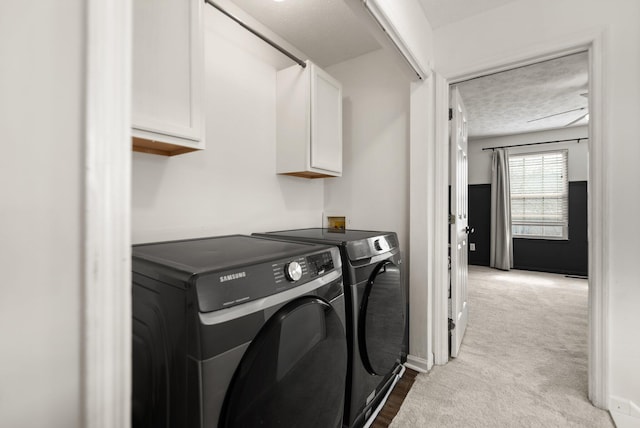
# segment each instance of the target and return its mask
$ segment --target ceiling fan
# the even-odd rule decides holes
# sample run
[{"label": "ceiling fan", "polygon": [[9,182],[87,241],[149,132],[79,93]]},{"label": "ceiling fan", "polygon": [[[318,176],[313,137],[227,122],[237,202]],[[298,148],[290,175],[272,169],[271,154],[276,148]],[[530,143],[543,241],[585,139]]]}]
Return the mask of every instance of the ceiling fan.
[{"label": "ceiling fan", "polygon": [[[576,119],[573,120],[563,126],[566,127],[572,125],[580,121],[586,117],[588,118],[589,113],[587,105],[584,107],[576,108],[553,114],[538,118],[527,121],[529,123],[561,115],[573,112],[580,111],[587,111]],[[584,97],[588,97],[588,92],[579,94]]]}]

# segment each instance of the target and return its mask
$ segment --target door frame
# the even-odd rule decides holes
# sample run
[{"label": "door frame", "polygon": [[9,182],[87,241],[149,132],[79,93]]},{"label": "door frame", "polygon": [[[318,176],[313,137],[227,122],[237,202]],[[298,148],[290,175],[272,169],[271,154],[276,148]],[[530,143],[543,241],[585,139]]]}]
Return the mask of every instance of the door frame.
[{"label": "door frame", "polygon": [[82,321],[79,327],[81,350],[80,403],[81,427],[129,427],[131,422],[131,238],[130,230],[131,150],[130,84],[131,80],[131,23],[132,7],[131,0],[100,1],[90,0],[85,5],[85,65],[84,170],[81,179],[84,194],[83,255],[82,285],[80,291],[83,305],[78,309]]},{"label": "door frame", "polygon": [[[589,303],[588,318],[588,382],[589,398],[594,405],[603,409],[608,409],[609,379],[608,361],[609,329],[608,303],[609,299],[608,266],[609,241],[606,232],[609,224],[608,199],[606,189],[607,148],[604,143],[610,132],[607,119],[607,91],[605,86],[606,30],[595,30],[558,40],[554,40],[532,47],[522,49],[464,69],[453,70],[450,74],[436,78],[436,112],[448,110],[449,100],[448,86],[472,78],[587,50],[589,58],[589,109],[590,113],[588,146],[589,150],[588,205]],[[448,323],[445,309],[447,304],[446,281],[441,281],[449,275],[444,270],[448,268],[442,261],[448,258],[442,251],[447,246],[437,241],[435,248],[435,258],[441,262],[436,265],[436,276],[441,279],[435,283],[433,316],[434,336],[434,359],[436,364],[445,364],[448,360]],[[448,167],[435,171],[436,200],[445,200],[448,189]],[[435,146],[448,145],[448,123],[442,115],[436,115]],[[447,151],[439,150],[436,154],[436,164],[448,165]]]}]

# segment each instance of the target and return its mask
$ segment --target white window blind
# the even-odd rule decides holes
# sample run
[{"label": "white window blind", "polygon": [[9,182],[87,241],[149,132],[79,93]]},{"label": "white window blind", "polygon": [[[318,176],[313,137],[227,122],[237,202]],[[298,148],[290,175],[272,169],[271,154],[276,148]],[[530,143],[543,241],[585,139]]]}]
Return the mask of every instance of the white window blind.
[{"label": "white window blind", "polygon": [[555,239],[568,239],[568,150],[562,150],[524,154],[509,155],[509,164],[511,197],[512,231],[514,237],[525,237]]}]

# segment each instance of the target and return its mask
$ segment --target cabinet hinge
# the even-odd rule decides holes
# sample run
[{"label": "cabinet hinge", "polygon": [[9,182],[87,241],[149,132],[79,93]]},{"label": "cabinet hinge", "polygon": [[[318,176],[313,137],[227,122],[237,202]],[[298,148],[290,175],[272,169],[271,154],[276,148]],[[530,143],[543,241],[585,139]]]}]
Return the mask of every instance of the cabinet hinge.
[{"label": "cabinet hinge", "polygon": [[453,116],[453,109],[449,108],[448,113],[449,120],[452,120]]},{"label": "cabinet hinge", "polygon": [[449,224],[455,224],[456,222],[456,218],[455,214],[450,214],[449,217]]}]

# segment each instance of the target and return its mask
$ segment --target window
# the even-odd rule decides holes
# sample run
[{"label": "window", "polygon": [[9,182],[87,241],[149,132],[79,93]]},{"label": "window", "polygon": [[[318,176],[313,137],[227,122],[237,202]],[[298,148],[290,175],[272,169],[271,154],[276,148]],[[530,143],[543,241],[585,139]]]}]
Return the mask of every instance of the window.
[{"label": "window", "polygon": [[509,164],[511,199],[512,233],[514,237],[521,237],[551,239],[568,239],[568,154],[567,150],[509,155]]}]

